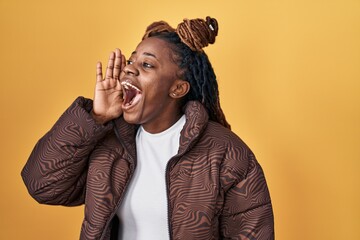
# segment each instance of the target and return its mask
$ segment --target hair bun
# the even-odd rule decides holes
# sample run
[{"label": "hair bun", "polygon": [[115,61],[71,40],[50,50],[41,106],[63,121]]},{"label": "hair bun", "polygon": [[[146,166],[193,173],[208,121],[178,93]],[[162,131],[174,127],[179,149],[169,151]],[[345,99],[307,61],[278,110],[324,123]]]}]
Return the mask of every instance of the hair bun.
[{"label": "hair bun", "polygon": [[200,51],[209,44],[213,44],[218,33],[218,24],[216,18],[206,17],[206,20],[198,18],[189,20],[190,19],[184,19],[183,22],[178,25],[176,31],[180,38],[182,42],[186,44],[191,50],[196,51]]},{"label": "hair bun", "polygon": [[144,35],[142,39],[144,39],[152,36],[153,33],[169,32],[173,32],[176,30],[170,26],[167,22],[163,21],[157,21],[159,22],[155,22],[148,26]]}]

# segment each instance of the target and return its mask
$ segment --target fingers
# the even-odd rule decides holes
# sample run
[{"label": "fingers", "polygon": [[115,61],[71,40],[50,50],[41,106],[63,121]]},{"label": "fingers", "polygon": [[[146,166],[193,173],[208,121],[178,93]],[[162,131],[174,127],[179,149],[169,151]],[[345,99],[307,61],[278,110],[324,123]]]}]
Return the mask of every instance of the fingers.
[{"label": "fingers", "polygon": [[[121,52],[118,48],[114,50],[116,51],[110,53],[107,67],[105,75],[105,79],[113,79],[118,80],[122,71],[126,64],[126,60],[124,54],[123,56]],[[97,81],[102,81],[104,80],[102,72],[102,66],[101,62],[97,62]]]},{"label": "fingers", "polygon": [[115,50],[115,59],[113,75],[115,79],[119,79],[119,76],[122,69],[122,55],[119,49],[117,47]]},{"label": "fingers", "polygon": [[99,82],[103,80],[102,69],[102,63],[100,62],[97,63],[96,78],[97,82]]},{"label": "fingers", "polygon": [[111,52],[109,58],[107,67],[106,71],[105,78],[113,78],[114,60],[115,62],[115,53],[113,52]]}]

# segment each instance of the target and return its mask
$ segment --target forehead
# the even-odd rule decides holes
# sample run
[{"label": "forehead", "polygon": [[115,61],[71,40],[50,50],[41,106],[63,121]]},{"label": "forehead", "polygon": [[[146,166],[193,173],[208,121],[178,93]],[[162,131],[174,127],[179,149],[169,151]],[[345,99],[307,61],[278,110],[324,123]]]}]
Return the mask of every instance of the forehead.
[{"label": "forehead", "polygon": [[145,39],[141,42],[139,44],[136,49],[136,53],[137,55],[141,55],[145,53],[150,54],[155,56],[157,60],[164,60],[166,61],[170,59],[172,54],[172,51],[169,44],[165,41],[161,39],[155,37],[151,37],[146,39]]}]

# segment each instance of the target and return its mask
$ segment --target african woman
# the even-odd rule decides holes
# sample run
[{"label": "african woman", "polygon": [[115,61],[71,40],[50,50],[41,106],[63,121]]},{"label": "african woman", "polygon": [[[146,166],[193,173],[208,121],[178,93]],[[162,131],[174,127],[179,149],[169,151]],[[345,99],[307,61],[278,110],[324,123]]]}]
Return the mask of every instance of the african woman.
[{"label": "african woman", "polygon": [[266,181],[262,169],[251,150],[236,134],[232,132],[220,106],[218,86],[215,74],[210,62],[203,49],[209,44],[213,44],[218,33],[218,23],[213,17],[204,19],[186,19],[175,29],[163,21],[153,23],[148,27],[142,40],[127,61],[119,49],[111,53],[106,70],[103,75],[101,63],[97,64],[97,78],[93,100],[80,97],[70,106],[46,135],[39,140],[21,174],[30,194],[40,203],[56,205],[73,206],[85,204],[85,214],[79,239],[129,239],[133,240],[154,239],[205,239],[274,239],[274,228],[272,206]]}]

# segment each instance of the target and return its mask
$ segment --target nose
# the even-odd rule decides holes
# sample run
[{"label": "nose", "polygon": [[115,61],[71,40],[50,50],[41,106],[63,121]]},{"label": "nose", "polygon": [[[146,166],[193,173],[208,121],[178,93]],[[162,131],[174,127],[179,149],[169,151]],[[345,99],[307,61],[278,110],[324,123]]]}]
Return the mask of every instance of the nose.
[{"label": "nose", "polygon": [[139,75],[139,71],[138,70],[134,65],[135,64],[127,64],[124,68],[123,70],[126,75],[132,75],[137,76]]}]

